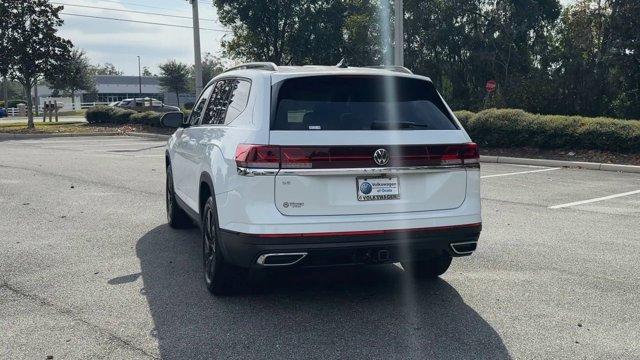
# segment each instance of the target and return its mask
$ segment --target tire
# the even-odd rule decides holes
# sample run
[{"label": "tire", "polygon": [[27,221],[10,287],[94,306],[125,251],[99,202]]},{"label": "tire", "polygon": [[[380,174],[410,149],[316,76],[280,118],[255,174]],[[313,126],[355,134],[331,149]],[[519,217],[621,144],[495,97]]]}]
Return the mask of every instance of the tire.
[{"label": "tire", "polygon": [[165,198],[166,204],[167,220],[170,227],[178,229],[188,228],[193,226],[193,223],[185,211],[177,203],[175,195],[171,165],[168,165],[166,171],[166,194]]},{"label": "tire", "polygon": [[203,264],[203,270],[205,284],[209,292],[215,295],[229,295],[232,293],[234,272],[236,268],[227,262],[221,250],[219,239],[219,232],[215,202],[212,197],[209,197],[204,205],[202,213],[202,222]]},{"label": "tire", "polygon": [[418,261],[407,261],[401,262],[404,269],[410,274],[416,278],[421,279],[433,279],[445,273],[448,269],[452,261],[452,257],[448,253],[444,252],[439,254],[434,254],[431,258]]}]

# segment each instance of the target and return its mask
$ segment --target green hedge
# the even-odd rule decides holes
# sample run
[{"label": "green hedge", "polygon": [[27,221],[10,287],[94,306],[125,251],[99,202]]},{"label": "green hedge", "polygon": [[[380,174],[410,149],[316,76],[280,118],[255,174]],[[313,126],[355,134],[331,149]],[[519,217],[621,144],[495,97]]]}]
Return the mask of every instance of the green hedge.
[{"label": "green hedge", "polygon": [[468,111],[459,111],[455,113],[473,140],[482,146],[489,147],[534,147],[548,149],[580,149],[640,153],[640,121],[605,118],[590,118],[575,116],[538,115],[512,109],[488,109],[475,114]]},{"label": "green hedge", "polygon": [[161,126],[160,121],[161,115],[163,114],[151,111],[136,113],[130,116],[129,123],[133,124],[137,124],[153,126]]},{"label": "green hedge", "polygon": [[9,108],[16,108],[18,104],[23,103],[21,104],[26,104],[26,101],[24,100],[7,100],[8,106],[5,106],[4,101],[0,101],[0,107]]},{"label": "green hedge", "polygon": [[87,110],[85,114],[87,121],[91,124],[138,124],[154,126],[160,126],[160,118],[162,114],[150,111],[139,113],[132,110],[122,109],[117,107],[103,106],[97,106]]}]

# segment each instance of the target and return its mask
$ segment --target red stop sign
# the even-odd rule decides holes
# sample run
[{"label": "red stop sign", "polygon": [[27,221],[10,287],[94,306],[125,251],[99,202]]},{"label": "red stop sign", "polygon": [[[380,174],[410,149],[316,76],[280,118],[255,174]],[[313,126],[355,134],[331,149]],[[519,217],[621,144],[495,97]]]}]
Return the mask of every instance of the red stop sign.
[{"label": "red stop sign", "polygon": [[495,91],[497,85],[495,80],[488,80],[485,86],[486,91],[490,93]]}]

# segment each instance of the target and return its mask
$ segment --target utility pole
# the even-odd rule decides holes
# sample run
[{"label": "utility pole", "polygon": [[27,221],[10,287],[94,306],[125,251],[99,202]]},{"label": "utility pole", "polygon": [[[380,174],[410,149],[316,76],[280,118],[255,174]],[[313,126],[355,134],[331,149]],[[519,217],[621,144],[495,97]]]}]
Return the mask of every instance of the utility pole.
[{"label": "utility pole", "polygon": [[142,82],[141,65],[141,57],[139,56],[137,56],[138,60],[139,74],[139,95],[141,99],[142,97]]},{"label": "utility pole", "polygon": [[201,50],[200,41],[200,28],[199,23],[198,0],[187,0],[191,3],[193,12],[192,16],[193,20],[194,42],[194,47],[195,63],[194,67],[195,73],[195,81],[196,99],[203,89],[202,76]]},{"label": "utility pole", "polygon": [[394,65],[399,66],[404,66],[404,55],[403,51],[404,45],[404,37],[403,22],[404,18],[403,7],[403,0],[395,0],[394,5],[395,20],[394,27],[394,40],[395,44],[394,51]]}]

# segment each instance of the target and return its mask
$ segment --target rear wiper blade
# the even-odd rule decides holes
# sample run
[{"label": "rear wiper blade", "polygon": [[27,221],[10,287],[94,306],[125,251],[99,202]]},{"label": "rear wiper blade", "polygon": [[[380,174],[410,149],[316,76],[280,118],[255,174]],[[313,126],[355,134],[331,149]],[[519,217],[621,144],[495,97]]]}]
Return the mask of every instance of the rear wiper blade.
[{"label": "rear wiper blade", "polygon": [[399,122],[400,126],[404,128],[405,127],[412,127],[423,128],[427,128],[430,126],[425,124],[420,124],[412,122]]},{"label": "rear wiper blade", "polygon": [[390,129],[423,128],[429,128],[429,125],[406,121],[400,121],[396,122],[392,121],[386,121],[384,122],[374,122],[370,125],[372,130],[383,129]]}]

